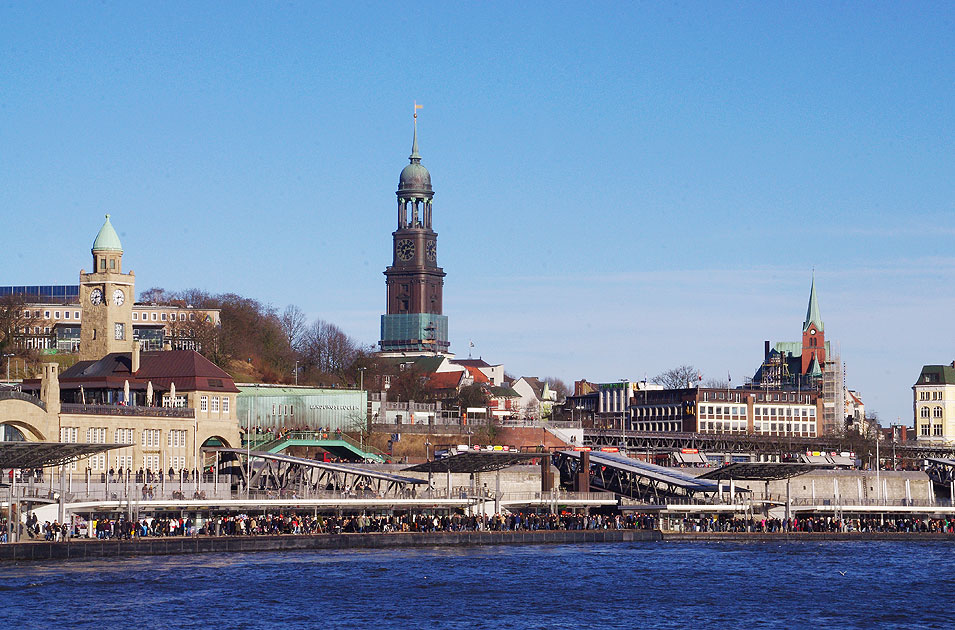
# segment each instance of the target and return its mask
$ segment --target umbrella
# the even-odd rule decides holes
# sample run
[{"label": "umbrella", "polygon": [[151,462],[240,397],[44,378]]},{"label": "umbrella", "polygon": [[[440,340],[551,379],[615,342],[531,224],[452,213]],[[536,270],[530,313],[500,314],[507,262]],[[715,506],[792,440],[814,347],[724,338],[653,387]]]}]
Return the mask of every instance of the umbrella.
[{"label": "umbrella", "polygon": [[175,407],[175,398],[176,394],[175,385],[172,381],[170,386],[169,401],[169,407]]},{"label": "umbrella", "polygon": [[146,406],[152,406],[153,396],[154,394],[152,382],[150,380],[147,385],[146,400]]},{"label": "umbrella", "polygon": [[127,405],[129,405],[130,389],[128,378],[124,383],[124,393],[123,402]]}]

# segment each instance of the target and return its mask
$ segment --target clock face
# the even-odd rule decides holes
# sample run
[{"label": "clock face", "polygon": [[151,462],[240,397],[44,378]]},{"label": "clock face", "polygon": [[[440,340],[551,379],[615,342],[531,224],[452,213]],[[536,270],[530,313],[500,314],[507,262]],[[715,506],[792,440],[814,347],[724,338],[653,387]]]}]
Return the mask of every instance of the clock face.
[{"label": "clock face", "polygon": [[125,300],[125,295],[121,289],[116,289],[113,293],[113,301],[115,305],[119,306],[123,304]]},{"label": "clock face", "polygon": [[397,242],[396,247],[396,253],[399,260],[406,261],[410,260],[414,257],[415,249],[414,242],[407,239],[402,239]]},{"label": "clock face", "polygon": [[102,304],[103,300],[103,294],[102,290],[98,288],[94,288],[90,293],[89,297],[91,304],[96,305]]},{"label": "clock face", "polygon": [[426,253],[428,261],[433,262],[436,260],[436,241],[428,241],[426,247]]},{"label": "clock face", "polygon": [[816,333],[815,329],[810,329],[810,335],[815,335]]}]

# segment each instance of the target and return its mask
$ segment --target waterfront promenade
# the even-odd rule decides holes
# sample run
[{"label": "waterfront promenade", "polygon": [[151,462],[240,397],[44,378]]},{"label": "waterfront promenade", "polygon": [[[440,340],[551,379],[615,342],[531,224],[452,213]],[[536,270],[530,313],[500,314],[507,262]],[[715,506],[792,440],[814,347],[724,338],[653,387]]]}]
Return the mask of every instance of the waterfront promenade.
[{"label": "waterfront promenade", "polygon": [[339,534],[238,536],[188,536],[136,538],[128,540],[73,539],[60,542],[25,542],[0,545],[0,562],[60,561],[185,554],[339,550],[471,546],[659,542],[668,543],[693,542],[718,543],[778,543],[844,541],[942,542],[955,543],[955,533],[931,532],[688,532],[652,530],[563,530],[359,533]]}]

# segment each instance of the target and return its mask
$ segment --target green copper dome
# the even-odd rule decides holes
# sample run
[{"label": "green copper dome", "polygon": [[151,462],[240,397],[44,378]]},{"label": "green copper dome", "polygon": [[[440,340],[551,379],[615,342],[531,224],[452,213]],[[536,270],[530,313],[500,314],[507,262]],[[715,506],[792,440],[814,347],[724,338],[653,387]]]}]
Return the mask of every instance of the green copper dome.
[{"label": "green copper dome", "polygon": [[418,150],[416,120],[415,116],[415,121],[412,152],[409,158],[410,163],[402,171],[399,178],[398,191],[432,192],[431,180],[429,171],[420,163],[421,157]]},{"label": "green copper dome", "polygon": [[115,251],[122,252],[123,249],[118,235],[110,222],[110,214],[105,214],[106,220],[95,239],[92,247],[92,251]]}]

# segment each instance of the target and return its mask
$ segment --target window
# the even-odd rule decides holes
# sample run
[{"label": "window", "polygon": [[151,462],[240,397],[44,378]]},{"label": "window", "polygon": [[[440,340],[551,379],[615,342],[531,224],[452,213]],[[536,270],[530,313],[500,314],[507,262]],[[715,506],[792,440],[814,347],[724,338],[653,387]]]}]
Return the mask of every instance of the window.
[{"label": "window", "polygon": [[937,406],[934,408],[933,417],[936,418],[942,418],[943,416],[943,410],[941,406]]},{"label": "window", "polygon": [[56,319],[60,319],[61,315],[60,311],[55,311],[54,314],[54,318]]},{"label": "window", "polygon": [[219,401],[220,401],[219,397],[211,397],[211,412],[216,413],[220,412],[219,411]]},{"label": "window", "polygon": [[941,424],[935,424],[937,425],[933,425],[933,436],[941,437],[943,435],[942,428],[943,428]]},{"label": "window", "polygon": [[926,437],[930,435],[930,425],[927,423],[920,425],[920,435],[922,436],[926,436]]},{"label": "window", "polygon": [[114,338],[117,340],[125,340],[125,324],[117,321],[114,325]]},{"label": "window", "polygon": [[102,444],[107,442],[107,427],[99,427],[97,428],[88,428],[87,433],[87,443],[96,444]]},{"label": "window", "polygon": [[161,321],[167,321],[167,314],[165,313],[161,313]]},{"label": "window", "polygon": [[186,318],[185,313],[180,313],[179,316],[179,321],[185,321]]},{"label": "window", "polygon": [[132,315],[132,319],[135,321],[139,320],[138,319],[138,314],[137,312],[133,312]]},{"label": "window", "polygon": [[46,319],[50,319],[50,311],[44,311],[44,318]]},{"label": "window", "polygon": [[71,313],[72,312],[66,311],[64,313],[64,318],[66,319],[70,319]]},{"label": "window", "polygon": [[142,446],[148,448],[158,448],[161,444],[161,429],[144,429],[142,432]]},{"label": "window", "polygon": [[204,395],[200,397],[200,411],[204,412],[208,411],[208,396]]},{"label": "window", "polygon": [[110,269],[115,269],[116,267],[116,260],[112,258],[110,260]]},{"label": "window", "polygon": [[74,314],[74,319],[80,319],[80,311],[75,311]]},{"label": "window", "polygon": [[157,313],[153,312],[152,315],[152,321],[157,321]]},{"label": "window", "polygon": [[170,448],[182,448],[186,446],[187,431],[185,430],[176,429],[167,431],[167,443]]},{"label": "window", "polygon": [[134,429],[130,428],[122,428],[114,430],[114,442],[119,443],[130,444],[134,444]]},{"label": "window", "polygon": [[222,398],[222,413],[225,414],[229,414],[230,408],[230,398],[226,396]]},{"label": "window", "polygon": [[74,443],[78,442],[78,428],[74,427],[60,427],[60,441]]}]

